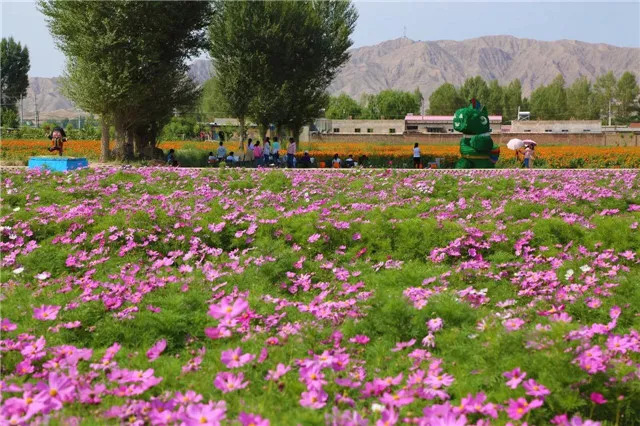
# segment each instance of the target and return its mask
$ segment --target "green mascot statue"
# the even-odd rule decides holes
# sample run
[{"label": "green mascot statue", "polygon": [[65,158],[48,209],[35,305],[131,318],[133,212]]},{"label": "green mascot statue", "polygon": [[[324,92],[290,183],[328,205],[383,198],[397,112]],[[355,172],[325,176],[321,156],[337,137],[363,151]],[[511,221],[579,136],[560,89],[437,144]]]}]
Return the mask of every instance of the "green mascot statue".
[{"label": "green mascot statue", "polygon": [[498,146],[494,144],[490,134],[491,130],[487,110],[476,99],[472,99],[470,106],[456,110],[453,120],[454,131],[455,130],[464,134],[460,142],[460,151],[461,157],[455,165],[455,168],[461,169],[484,168],[494,168],[499,156],[500,150]]}]

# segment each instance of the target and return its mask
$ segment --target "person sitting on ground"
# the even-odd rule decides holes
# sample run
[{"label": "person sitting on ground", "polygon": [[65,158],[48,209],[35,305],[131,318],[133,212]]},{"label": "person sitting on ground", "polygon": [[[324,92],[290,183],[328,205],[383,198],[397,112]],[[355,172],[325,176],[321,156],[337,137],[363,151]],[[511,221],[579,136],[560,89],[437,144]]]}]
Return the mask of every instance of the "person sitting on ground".
[{"label": "person sitting on ground", "polygon": [[227,166],[232,166],[235,162],[234,152],[232,150],[226,158],[226,162]]},{"label": "person sitting on ground", "polygon": [[67,141],[66,135],[64,129],[61,127],[54,127],[51,133],[48,137],[53,143],[53,146],[47,149],[49,152],[58,151],[60,156],[64,155],[63,154],[63,143]]},{"label": "person sitting on ground", "polygon": [[172,166],[177,162],[176,160],[175,151],[174,149],[170,149],[167,158],[167,165]]},{"label": "person sitting on ground", "polygon": [[354,167],[354,164],[355,162],[353,158],[353,155],[349,155],[347,159],[345,161],[345,166],[346,168],[350,168]]},{"label": "person sitting on ground", "polygon": [[217,149],[217,158],[219,162],[224,161],[227,152],[225,147],[224,146],[222,141],[220,141],[219,146]]},{"label": "person sitting on ground", "polygon": [[310,168],[311,164],[311,158],[308,151],[305,151],[302,158],[301,159],[301,164],[303,168]]},{"label": "person sitting on ground", "polygon": [[341,159],[340,159],[338,154],[336,153],[333,158],[332,163],[332,167],[335,168],[340,168],[341,166]]},{"label": "person sitting on ground", "polygon": [[359,157],[358,163],[360,166],[361,167],[366,167],[368,161],[368,157],[364,154]]},{"label": "person sitting on ground", "polygon": [[208,159],[208,165],[214,165],[218,159],[218,158],[213,155],[213,152],[209,152]]}]

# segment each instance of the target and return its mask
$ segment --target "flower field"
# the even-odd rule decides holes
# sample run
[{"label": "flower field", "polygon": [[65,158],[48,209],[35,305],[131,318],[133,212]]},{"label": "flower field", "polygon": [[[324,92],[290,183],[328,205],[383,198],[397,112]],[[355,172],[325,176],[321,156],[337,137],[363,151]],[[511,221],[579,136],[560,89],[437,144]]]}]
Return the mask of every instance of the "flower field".
[{"label": "flower field", "polygon": [[[541,146],[536,149],[535,167],[548,168],[640,168],[640,147],[555,146]],[[373,144],[348,142],[301,143],[299,154],[308,149],[311,156],[328,164],[336,152],[344,159],[350,154],[357,160],[361,155],[368,155],[368,165],[378,167],[396,167],[411,168],[412,144],[391,144],[377,143]],[[206,167],[208,152],[217,150],[218,142],[163,141],[158,146],[164,150],[175,149],[182,164]],[[30,156],[49,155],[46,149],[52,144],[45,140],[3,140],[0,149],[0,160],[26,162]],[[452,167],[459,157],[459,145],[445,145],[431,146],[421,145],[421,151],[425,161],[431,161],[435,158],[443,158],[442,164],[447,168]],[[100,141],[82,140],[68,142],[65,146],[65,155],[84,157],[96,161],[100,155]],[[504,168],[512,168],[520,166],[515,161],[514,153],[503,146],[500,159],[497,166]],[[225,142],[226,150],[238,152],[238,142]]]},{"label": "flower field", "polygon": [[303,170],[120,168],[113,167],[64,174],[13,169],[2,171],[1,216],[1,424],[210,424],[453,425],[478,424],[635,425],[640,417],[640,231],[640,177],[636,171],[502,170],[489,171]]}]

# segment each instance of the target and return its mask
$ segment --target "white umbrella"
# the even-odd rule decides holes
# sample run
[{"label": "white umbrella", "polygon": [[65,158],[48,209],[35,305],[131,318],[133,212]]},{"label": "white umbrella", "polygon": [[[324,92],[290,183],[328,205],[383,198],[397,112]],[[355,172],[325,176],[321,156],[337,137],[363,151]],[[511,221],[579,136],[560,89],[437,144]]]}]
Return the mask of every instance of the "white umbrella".
[{"label": "white umbrella", "polygon": [[534,141],[529,139],[525,140],[523,142],[524,145],[534,145],[534,146],[538,144]]},{"label": "white umbrella", "polygon": [[512,139],[507,143],[507,147],[511,150],[516,150],[521,148],[524,146],[524,142],[522,140],[515,138],[516,139]]}]

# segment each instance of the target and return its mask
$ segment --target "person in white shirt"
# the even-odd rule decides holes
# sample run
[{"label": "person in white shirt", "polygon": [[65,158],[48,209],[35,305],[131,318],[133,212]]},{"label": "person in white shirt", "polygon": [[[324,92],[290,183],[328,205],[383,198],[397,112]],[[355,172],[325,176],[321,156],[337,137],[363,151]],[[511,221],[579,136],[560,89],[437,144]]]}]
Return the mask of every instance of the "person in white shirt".
[{"label": "person in white shirt", "polygon": [[413,150],[413,162],[414,168],[420,168],[421,164],[421,155],[419,145],[418,143],[415,143]]},{"label": "person in white shirt", "polygon": [[215,165],[216,162],[218,157],[214,156],[213,152],[209,152],[208,161],[208,165]]},{"label": "person in white shirt", "polygon": [[335,168],[340,168],[341,166],[341,159],[340,159],[338,154],[336,153],[333,158],[332,163],[332,167]]}]

